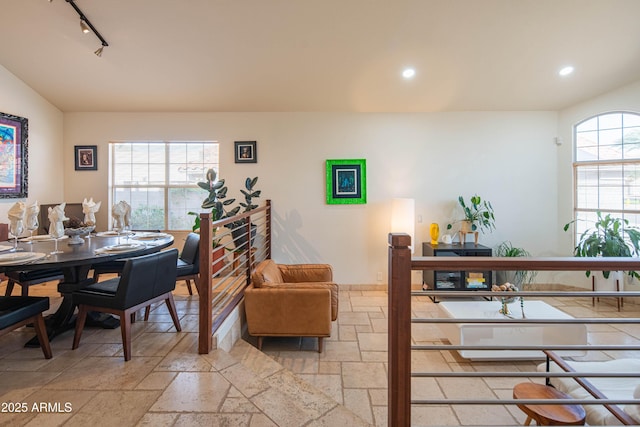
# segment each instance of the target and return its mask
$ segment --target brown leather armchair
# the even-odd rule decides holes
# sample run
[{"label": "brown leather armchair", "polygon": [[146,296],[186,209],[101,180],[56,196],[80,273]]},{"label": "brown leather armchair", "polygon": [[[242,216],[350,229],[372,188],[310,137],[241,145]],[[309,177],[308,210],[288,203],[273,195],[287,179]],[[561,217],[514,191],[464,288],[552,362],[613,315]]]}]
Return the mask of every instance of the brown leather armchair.
[{"label": "brown leather armchair", "polygon": [[326,264],[303,264],[291,265],[277,264],[272,260],[266,260],[259,263],[251,278],[251,284],[245,291],[245,308],[249,335],[258,336],[258,349],[262,348],[263,336],[298,336],[318,338],[318,353],[323,351],[323,338],[331,335],[332,321],[337,320],[338,308],[338,285],[333,282],[332,267]]}]

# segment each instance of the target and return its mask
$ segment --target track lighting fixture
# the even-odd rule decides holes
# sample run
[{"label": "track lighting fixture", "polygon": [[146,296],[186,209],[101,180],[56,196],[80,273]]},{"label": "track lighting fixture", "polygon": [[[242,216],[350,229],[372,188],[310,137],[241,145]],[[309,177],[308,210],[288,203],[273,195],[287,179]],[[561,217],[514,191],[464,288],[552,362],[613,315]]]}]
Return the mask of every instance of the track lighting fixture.
[{"label": "track lighting fixture", "polygon": [[85,33],[85,34],[90,32],[90,29],[83,18],[82,20],[81,18],[80,22],[80,26],[83,33]]},{"label": "track lighting fixture", "polygon": [[[78,6],[76,5],[74,0],[66,0],[67,4],[68,2],[78,14],[80,18],[80,26],[83,33],[93,32],[96,37],[100,40],[101,46],[94,52],[96,56],[101,57],[104,47],[109,46],[107,42],[92,24],[88,18],[84,14]],[[50,4],[53,0],[49,0]]]}]

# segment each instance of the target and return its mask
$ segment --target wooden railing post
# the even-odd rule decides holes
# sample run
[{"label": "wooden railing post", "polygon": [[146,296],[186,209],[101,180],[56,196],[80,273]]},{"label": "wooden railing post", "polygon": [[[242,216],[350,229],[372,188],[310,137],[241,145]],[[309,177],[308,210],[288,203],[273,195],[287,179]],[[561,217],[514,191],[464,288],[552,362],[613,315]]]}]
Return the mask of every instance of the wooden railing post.
[{"label": "wooden railing post", "polygon": [[388,292],[389,310],[388,333],[388,362],[389,366],[388,381],[388,425],[396,427],[409,427],[411,420],[411,289],[411,237],[407,234],[389,233],[388,268]]},{"label": "wooden railing post", "polygon": [[199,321],[198,354],[208,354],[212,348],[212,331],[213,327],[212,310],[212,253],[213,231],[211,213],[200,213],[200,248],[199,252],[200,272],[198,282],[199,304]]}]

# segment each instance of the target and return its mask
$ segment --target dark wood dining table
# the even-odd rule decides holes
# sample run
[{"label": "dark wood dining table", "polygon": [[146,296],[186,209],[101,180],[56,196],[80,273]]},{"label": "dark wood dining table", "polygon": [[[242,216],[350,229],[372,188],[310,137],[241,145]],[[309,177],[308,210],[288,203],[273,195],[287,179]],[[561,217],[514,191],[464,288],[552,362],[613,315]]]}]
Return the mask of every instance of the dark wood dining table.
[{"label": "dark wood dining table", "polygon": [[[123,235],[117,236],[107,232],[83,237],[83,244],[70,244],[71,238],[58,239],[58,250],[63,252],[56,254],[51,254],[56,244],[53,240],[45,240],[34,236],[30,245],[26,240],[18,241],[19,254],[31,252],[46,255],[35,261],[9,265],[0,263],[0,272],[25,271],[44,269],[59,269],[63,272],[64,278],[58,285],[58,290],[63,298],[61,303],[56,312],[45,319],[49,338],[52,341],[56,336],[74,327],[76,306],[73,302],[72,293],[95,282],[88,275],[93,265],[111,261],[144,255],[157,252],[172,245],[174,238],[170,234],[160,233],[131,233],[127,236]],[[108,251],[115,245],[127,245],[130,244],[140,244],[136,247],[125,251]],[[108,318],[107,324],[109,328],[117,327],[119,323],[114,323],[115,318]],[[36,336],[25,345],[31,347],[39,346]],[[13,245],[13,240],[2,242],[2,246]]]}]

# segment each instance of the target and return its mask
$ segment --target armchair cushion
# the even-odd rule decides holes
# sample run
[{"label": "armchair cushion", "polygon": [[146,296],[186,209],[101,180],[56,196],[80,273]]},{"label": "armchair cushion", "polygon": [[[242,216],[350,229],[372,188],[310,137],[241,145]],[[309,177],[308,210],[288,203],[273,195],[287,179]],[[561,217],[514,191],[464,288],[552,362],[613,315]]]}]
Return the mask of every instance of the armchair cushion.
[{"label": "armchair cushion", "polygon": [[266,283],[283,283],[283,279],[279,269],[276,263],[271,260],[265,260],[259,264],[252,275],[252,282],[256,288],[262,287]]},{"label": "armchair cushion", "polygon": [[283,278],[283,282],[332,282],[333,279],[332,268],[329,264],[300,264],[288,265],[280,264],[278,266]]}]

